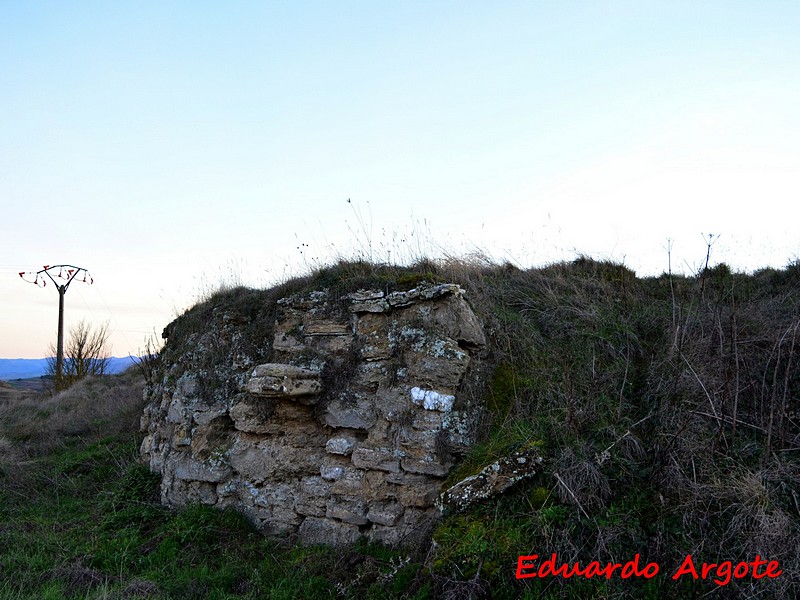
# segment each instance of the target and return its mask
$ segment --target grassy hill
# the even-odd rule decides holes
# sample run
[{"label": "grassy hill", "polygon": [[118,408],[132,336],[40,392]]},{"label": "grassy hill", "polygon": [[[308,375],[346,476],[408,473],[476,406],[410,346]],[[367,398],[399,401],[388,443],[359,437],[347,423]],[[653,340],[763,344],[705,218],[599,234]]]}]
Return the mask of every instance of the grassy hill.
[{"label": "grassy hill", "polygon": [[[796,598],[800,584],[800,420],[797,415],[800,392],[800,264],[745,276],[720,265],[692,277],[639,278],[624,266],[584,258],[532,271],[497,265],[422,262],[406,269],[345,262],[269,291],[231,290],[221,292],[187,313],[183,322],[198,318],[216,306],[269,301],[298,290],[328,287],[336,294],[364,287],[406,288],[424,280],[460,282],[490,335],[489,369],[479,391],[487,405],[478,443],[449,478],[452,484],[523,445],[536,444],[545,458],[540,476],[517,486],[498,499],[442,518],[429,545],[394,550],[362,544],[346,552],[319,548],[296,548],[259,536],[241,516],[196,505],[175,513],[158,505],[157,479],[137,462],[138,422],[144,378],[136,370],[84,382],[52,398],[3,388],[0,402],[0,597],[6,598],[606,598]],[[539,555],[537,566],[555,552],[559,563],[625,564],[639,554],[641,566],[654,562],[660,569],[655,577],[545,577],[516,578],[519,556]],[[780,563],[778,577],[733,576],[733,566],[757,557]],[[671,577],[690,554],[695,564],[715,563],[705,578]]]}]

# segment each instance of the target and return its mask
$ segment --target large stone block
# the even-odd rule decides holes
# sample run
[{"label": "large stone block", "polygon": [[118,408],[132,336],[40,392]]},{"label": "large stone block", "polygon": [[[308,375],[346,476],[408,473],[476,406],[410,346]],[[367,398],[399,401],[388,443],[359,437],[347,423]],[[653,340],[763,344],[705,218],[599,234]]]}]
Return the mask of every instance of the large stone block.
[{"label": "large stone block", "polygon": [[231,453],[230,459],[230,463],[233,469],[243,477],[250,480],[261,482],[274,477],[278,467],[276,459],[270,449],[247,444],[238,444]]},{"label": "large stone block", "polygon": [[259,396],[274,398],[290,398],[299,399],[304,397],[317,395],[321,390],[320,373],[312,370],[286,364],[274,363],[268,363],[256,366],[246,385],[246,389],[249,393]]},{"label": "large stone block", "polygon": [[431,320],[436,329],[440,331],[449,338],[455,340],[460,347],[480,350],[486,346],[487,342],[482,324],[461,295],[450,295],[433,304]]},{"label": "large stone block", "polygon": [[364,496],[365,480],[365,470],[350,468],[345,470],[344,474],[337,480],[333,484],[331,490],[331,494],[343,496]]},{"label": "large stone block", "polygon": [[397,452],[390,448],[375,448],[359,447],[353,452],[352,457],[353,465],[362,469],[371,469],[398,473],[400,467],[399,456]]},{"label": "large stone block", "polygon": [[300,491],[302,495],[307,497],[324,498],[330,495],[332,487],[332,483],[318,476],[309,476],[301,479],[300,484],[301,486]]},{"label": "large stone block", "polygon": [[378,421],[373,402],[363,394],[356,392],[344,393],[338,398],[332,401],[326,406],[323,415],[323,420],[326,425],[337,428],[364,429],[369,429]]},{"label": "large stone block", "polygon": [[307,517],[302,523],[298,530],[298,538],[300,542],[306,545],[317,545],[326,544],[336,546],[345,546],[354,544],[358,539],[360,535],[359,526],[352,524],[327,518]]},{"label": "large stone block", "polygon": [[326,517],[339,520],[356,525],[365,525],[370,522],[367,516],[367,505],[364,500],[352,498],[341,498],[336,497],[328,499],[327,504]]},{"label": "large stone block", "polygon": [[371,541],[395,547],[411,542],[431,533],[434,525],[439,515],[439,511],[434,508],[411,508],[406,510],[397,523],[391,526],[375,523],[366,534],[367,538]]},{"label": "large stone block", "polygon": [[401,473],[387,477],[387,483],[393,484],[393,495],[401,505],[409,507],[428,507],[433,506],[441,489],[441,483],[440,481],[421,474],[410,474],[402,471]]},{"label": "large stone block", "polygon": [[350,322],[344,323],[328,319],[307,319],[303,329],[303,335],[308,336],[351,336],[353,332]]},{"label": "large stone block", "polygon": [[266,398],[256,398],[243,394],[229,410],[229,414],[237,430],[254,433],[269,433],[273,427],[270,420],[275,410],[275,403],[274,399]]},{"label": "large stone block", "polygon": [[401,464],[403,470],[412,473],[430,475],[436,477],[443,477],[447,475],[452,465],[451,461],[443,462],[436,456],[425,456],[420,458],[406,457],[402,459]]},{"label": "large stone block", "polygon": [[232,473],[230,465],[220,461],[199,461],[194,459],[186,453],[182,453],[179,459],[172,461],[171,466],[174,470],[176,478],[182,480],[203,481],[213,483],[217,483],[230,477]]},{"label": "large stone block", "polygon": [[382,502],[369,505],[366,517],[371,522],[391,527],[397,524],[404,511],[404,507],[396,502]]}]

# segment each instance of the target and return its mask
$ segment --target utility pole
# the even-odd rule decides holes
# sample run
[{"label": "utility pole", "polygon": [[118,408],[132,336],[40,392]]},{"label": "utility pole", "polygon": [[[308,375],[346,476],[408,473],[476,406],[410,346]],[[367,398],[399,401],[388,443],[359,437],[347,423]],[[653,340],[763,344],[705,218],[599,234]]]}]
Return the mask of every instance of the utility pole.
[{"label": "utility pole", "polygon": [[[40,287],[46,287],[45,276],[53,282],[59,294],[59,309],[56,366],[55,375],[55,390],[62,390],[63,361],[64,359],[63,352],[64,297],[69,286],[78,276],[82,271],[83,277],[81,281],[90,285],[93,284],[93,280],[86,269],[69,265],[57,265],[49,266],[45,265],[42,269],[34,273],[28,272],[19,272],[21,278]],[[50,272],[58,269],[57,278],[65,280],[65,283],[59,284]],[[36,276],[34,280],[26,279],[26,277]]]}]

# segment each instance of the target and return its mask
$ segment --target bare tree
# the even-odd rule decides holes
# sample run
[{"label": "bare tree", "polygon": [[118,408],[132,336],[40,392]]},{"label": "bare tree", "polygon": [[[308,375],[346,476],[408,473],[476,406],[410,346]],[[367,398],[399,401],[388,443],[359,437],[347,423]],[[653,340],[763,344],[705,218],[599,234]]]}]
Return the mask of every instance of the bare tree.
[{"label": "bare tree", "polygon": [[[69,387],[77,381],[91,375],[101,375],[105,374],[110,358],[110,351],[108,347],[109,329],[109,323],[105,322],[94,330],[88,322],[82,320],[75,326],[70,328],[70,334],[64,349],[64,356],[63,373],[58,374],[56,358],[48,358],[46,374],[53,383],[54,391],[60,391]],[[50,345],[50,355],[55,354],[56,348]]]}]

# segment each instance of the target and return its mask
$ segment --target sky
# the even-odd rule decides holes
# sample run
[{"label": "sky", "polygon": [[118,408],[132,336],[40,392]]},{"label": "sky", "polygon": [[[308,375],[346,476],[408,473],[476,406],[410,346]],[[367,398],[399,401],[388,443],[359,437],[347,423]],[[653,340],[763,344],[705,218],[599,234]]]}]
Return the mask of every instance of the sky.
[{"label": "sky", "polygon": [[26,283],[18,272],[35,272],[45,265],[68,264],[88,269],[94,283],[73,282],[64,298],[67,330],[81,320],[109,324],[113,355],[136,354],[173,319],[219,285],[269,286],[344,256],[400,263],[424,257],[481,255],[531,268],[584,255],[621,262],[644,277],[668,270],[695,273],[705,258],[707,235],[713,234],[711,263],[725,262],[739,272],[784,265],[800,257],[800,4],[793,1],[515,1],[157,2],[0,2],[0,203],[0,358],[46,357],[57,330],[58,292]]}]

